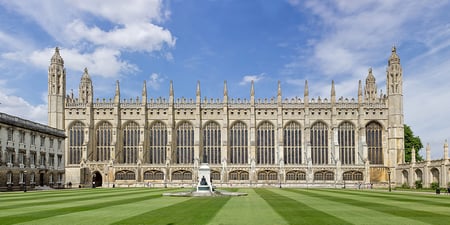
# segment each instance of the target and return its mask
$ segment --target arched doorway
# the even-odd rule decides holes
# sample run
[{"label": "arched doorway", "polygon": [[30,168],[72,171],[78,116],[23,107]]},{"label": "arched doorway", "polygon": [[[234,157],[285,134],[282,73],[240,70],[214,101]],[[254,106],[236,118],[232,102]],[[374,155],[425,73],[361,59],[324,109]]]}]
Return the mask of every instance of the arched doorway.
[{"label": "arched doorway", "polygon": [[101,176],[100,172],[97,171],[93,173],[92,182],[93,187],[101,187],[102,185],[102,174]]}]

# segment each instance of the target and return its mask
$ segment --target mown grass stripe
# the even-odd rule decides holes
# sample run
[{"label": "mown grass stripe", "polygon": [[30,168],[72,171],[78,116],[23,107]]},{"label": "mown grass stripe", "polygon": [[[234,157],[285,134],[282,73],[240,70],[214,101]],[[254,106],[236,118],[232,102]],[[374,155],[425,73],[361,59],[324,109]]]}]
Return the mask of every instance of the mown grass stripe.
[{"label": "mown grass stripe", "polygon": [[153,198],[158,198],[163,195],[149,195],[145,192],[140,194],[136,197],[117,200],[107,201],[100,201],[100,203],[88,204],[77,206],[68,207],[56,208],[48,210],[42,210],[34,212],[12,215],[0,217],[1,223],[5,225],[19,223],[51,217],[57,215],[61,215],[76,212],[87,211],[105,207],[108,207],[112,205],[116,205],[125,204],[147,200]]},{"label": "mown grass stripe", "polygon": [[313,208],[303,203],[284,196],[276,193],[267,189],[255,189],[255,192],[261,197],[279,214],[290,224],[334,224],[332,225],[341,224],[351,224],[350,222],[346,221],[322,211]]},{"label": "mown grass stripe", "polygon": [[210,222],[212,224],[228,224],[237,225],[241,224],[245,225],[252,224],[288,224],[288,222],[269,206],[267,202],[255,193],[254,189],[239,189],[238,192],[244,192],[248,194],[248,196],[232,197],[222,208]]},{"label": "mown grass stripe", "polygon": [[[26,200],[41,199],[42,197],[55,198],[62,196],[70,196],[70,195],[74,196],[79,195],[83,193],[88,193],[93,191],[94,190],[98,193],[104,192],[107,193],[111,191],[107,189],[95,188],[97,189],[70,189],[60,190],[38,191],[29,191],[25,193],[23,192],[6,192],[0,193],[0,197],[2,200],[2,202],[14,202],[22,200]],[[123,188],[124,190],[121,188],[116,188],[115,191],[125,191],[126,193],[127,188]]]},{"label": "mown grass stripe", "polygon": [[342,203],[374,210],[396,216],[412,219],[418,220],[426,223],[439,224],[448,224],[450,220],[450,216],[446,215],[438,214],[432,212],[428,212],[419,210],[403,208],[396,204],[382,204],[383,198],[375,198],[371,201],[364,201],[346,197],[342,197],[334,195],[327,194],[321,190],[308,190],[292,189],[288,191],[296,192],[313,197],[330,200]]},{"label": "mown grass stripe", "polygon": [[[369,209],[334,201],[327,199],[320,199],[299,193],[290,191],[291,189],[285,188],[283,189],[273,190],[285,196],[301,202],[311,207],[328,213],[332,215],[340,218],[354,224],[377,225],[388,225],[392,224],[401,225],[410,225],[414,224],[421,225],[429,225],[426,223],[422,223],[415,220],[394,216],[381,212]],[[383,218],[383,220],[375,220],[372,218]]]},{"label": "mown grass stripe", "polygon": [[190,198],[164,197],[159,198],[153,198],[142,201],[118,205],[111,205],[107,207],[86,211],[75,212],[73,213],[61,215],[57,215],[43,219],[30,221],[26,223],[21,223],[21,225],[32,225],[36,224],[55,225],[67,224],[74,225],[89,225],[93,224],[98,225],[108,225],[149,211],[179,203],[187,200]]},{"label": "mown grass stripe", "polygon": [[207,224],[230,198],[231,197],[193,197],[190,199],[180,203],[150,211],[142,214],[119,221],[112,224]]},{"label": "mown grass stripe", "polygon": [[[421,196],[409,194],[401,193],[388,193],[364,191],[354,191],[350,194],[355,195],[357,195],[367,197],[381,197],[384,199],[390,200],[410,203],[414,203],[420,201],[421,204],[431,205],[438,206],[446,207],[450,207],[450,202],[445,197],[439,198],[440,196],[429,195],[427,196]],[[347,191],[341,190],[324,189],[323,191],[335,193],[348,193]],[[436,197],[438,198],[434,198],[430,201],[430,197]]]},{"label": "mown grass stripe", "polygon": [[[109,192],[89,192],[79,193],[64,195],[58,195],[58,197],[51,196],[44,196],[36,198],[32,198],[26,201],[26,203],[22,200],[18,200],[12,203],[15,204],[9,204],[7,203],[1,206],[0,205],[0,210],[9,210],[17,208],[23,208],[25,204],[28,207],[39,206],[44,205],[61,204],[62,202],[71,201],[73,202],[89,200],[95,198],[105,198],[117,196],[121,192],[115,192],[113,193]],[[132,192],[128,191],[127,194],[138,194],[138,192]],[[157,189],[153,191],[158,191]],[[147,192],[146,190],[142,192]]]}]

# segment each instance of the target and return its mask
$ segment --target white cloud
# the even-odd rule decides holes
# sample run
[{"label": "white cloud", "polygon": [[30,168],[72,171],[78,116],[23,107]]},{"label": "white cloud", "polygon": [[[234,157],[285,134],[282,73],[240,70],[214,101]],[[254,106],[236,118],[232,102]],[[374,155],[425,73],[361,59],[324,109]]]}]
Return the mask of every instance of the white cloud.
[{"label": "white cloud", "polygon": [[84,0],[80,1],[70,1],[70,3],[77,8],[102,17],[119,24],[125,24],[137,22],[142,21],[161,21],[165,20],[170,13],[169,9],[165,9],[163,5],[161,0],[136,0],[130,1],[114,0],[110,0],[106,2],[102,0]]},{"label": "white cloud", "polygon": [[43,104],[33,105],[28,102],[22,98],[14,95],[9,94],[3,90],[5,90],[2,83],[1,85],[0,94],[0,112],[23,118],[43,124],[47,124],[47,117],[48,111],[47,104]]},{"label": "white cloud", "polygon": [[239,85],[245,85],[252,82],[253,81],[255,83],[263,79],[265,75],[266,74],[262,73],[258,75],[245,75],[239,83]]},{"label": "white cloud", "polygon": [[[68,69],[74,71],[80,71],[80,75],[87,66],[90,75],[114,78],[114,77],[118,77],[122,74],[130,73],[138,70],[137,66],[126,61],[121,60],[121,52],[118,50],[106,48],[97,48],[92,52],[86,53],[82,53],[77,49],[61,49],[60,52],[64,60],[65,66]],[[2,57],[6,59],[21,61],[24,63],[30,63],[35,66],[42,69],[47,69],[51,58],[54,53],[54,48],[46,48],[41,50],[36,50],[30,53],[22,52],[10,52],[2,54]]]},{"label": "white cloud", "polygon": [[[87,49],[102,48],[107,48],[122,51],[138,51],[150,53],[155,51],[159,51],[174,47],[176,40],[172,35],[170,31],[159,25],[157,25],[153,22],[162,22],[168,19],[170,11],[164,8],[162,1],[158,0],[149,1],[145,0],[126,1],[114,0],[113,2],[96,0],[94,1],[43,1],[32,0],[28,1],[2,1],[1,4],[5,7],[17,12],[32,20],[56,40],[62,44],[62,47],[71,48],[76,48],[79,52],[83,52]],[[0,27],[0,41],[8,43],[13,43],[14,39],[9,38],[5,40],[5,35],[1,35],[3,32]],[[23,49],[16,43],[15,52]],[[99,25],[89,25],[94,21],[100,21]]]},{"label": "white cloud", "polygon": [[149,79],[148,83],[151,88],[155,90],[159,90],[160,86],[164,81],[166,79],[160,75],[156,73],[152,73],[149,78]]},{"label": "white cloud", "polygon": [[109,31],[105,31],[96,26],[89,28],[81,20],[77,20],[67,25],[65,32],[75,43],[85,40],[94,45],[106,46],[131,51],[145,51],[150,52],[162,50],[164,46],[173,47],[175,44],[175,40],[169,31],[159,26],[148,23],[136,23],[124,25],[123,27],[117,27]]}]

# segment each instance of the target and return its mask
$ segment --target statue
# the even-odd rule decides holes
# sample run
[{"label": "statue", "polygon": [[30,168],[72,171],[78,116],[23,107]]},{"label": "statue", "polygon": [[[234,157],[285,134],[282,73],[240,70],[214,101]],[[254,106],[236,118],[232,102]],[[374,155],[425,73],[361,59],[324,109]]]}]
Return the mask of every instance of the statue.
[{"label": "statue", "polygon": [[203,176],[201,179],[200,185],[207,185],[207,182],[205,177]]}]

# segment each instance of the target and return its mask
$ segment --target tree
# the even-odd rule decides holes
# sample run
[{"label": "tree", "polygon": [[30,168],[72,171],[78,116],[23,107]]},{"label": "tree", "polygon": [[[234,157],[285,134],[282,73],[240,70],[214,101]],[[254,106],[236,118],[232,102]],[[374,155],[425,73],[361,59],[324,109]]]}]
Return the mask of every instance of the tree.
[{"label": "tree", "polygon": [[423,146],[419,136],[414,136],[413,132],[409,126],[405,124],[404,125],[404,137],[405,157],[405,162],[411,162],[411,150],[413,146],[416,152],[416,161],[422,161],[423,157],[419,154],[419,150],[423,148]]}]

